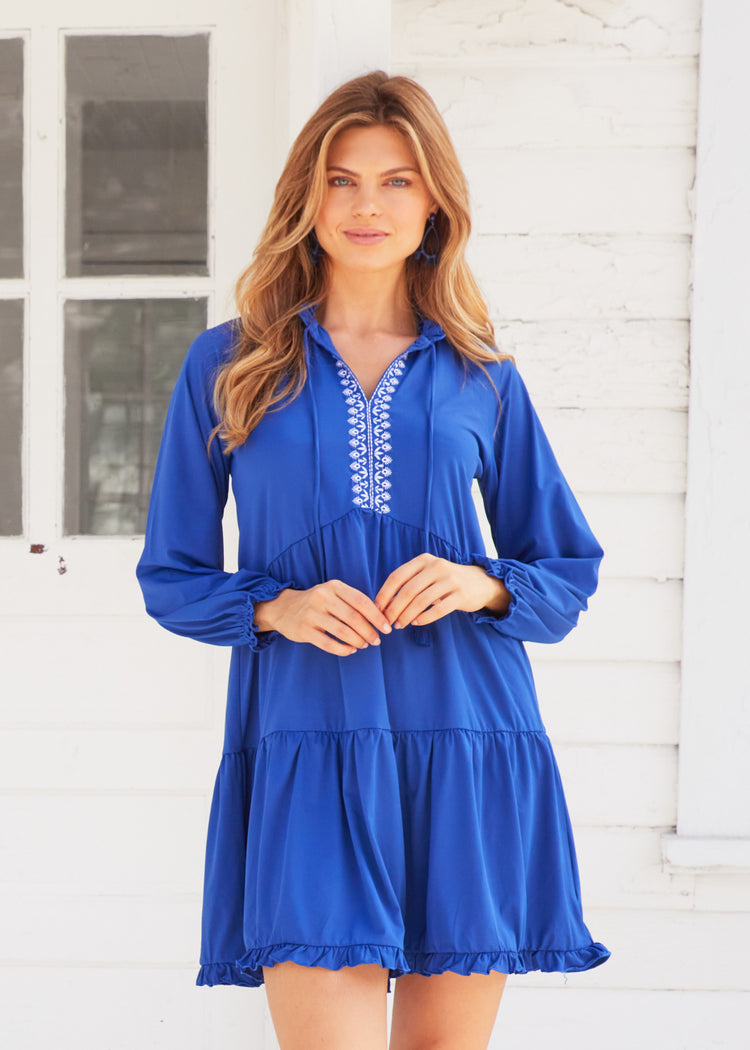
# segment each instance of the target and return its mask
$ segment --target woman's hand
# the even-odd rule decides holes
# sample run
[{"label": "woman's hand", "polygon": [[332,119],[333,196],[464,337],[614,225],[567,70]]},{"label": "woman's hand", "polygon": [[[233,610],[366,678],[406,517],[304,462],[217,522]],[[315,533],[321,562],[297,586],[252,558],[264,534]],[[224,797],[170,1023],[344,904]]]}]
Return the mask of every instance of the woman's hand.
[{"label": "woman's hand", "polygon": [[349,655],[372,644],[380,645],[379,631],[391,632],[391,624],[368,596],[340,580],[333,579],[303,590],[285,588],[273,599],[257,603],[254,608],[254,621],[259,630],[275,630],[290,640],[297,642],[308,642],[327,652],[341,656]]},{"label": "woman's hand", "polygon": [[511,600],[510,593],[502,582],[486,573],[483,567],[475,565],[461,565],[425,552],[403,564],[388,576],[375,598],[375,605],[382,610],[389,623],[399,628],[412,624],[422,626],[436,621],[454,610],[473,611],[485,608],[500,615],[508,611]]}]

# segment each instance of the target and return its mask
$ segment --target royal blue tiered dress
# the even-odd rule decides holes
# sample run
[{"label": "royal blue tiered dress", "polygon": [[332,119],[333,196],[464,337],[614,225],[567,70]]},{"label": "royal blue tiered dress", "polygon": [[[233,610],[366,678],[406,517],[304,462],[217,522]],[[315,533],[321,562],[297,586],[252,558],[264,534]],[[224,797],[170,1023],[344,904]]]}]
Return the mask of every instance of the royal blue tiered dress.
[{"label": "royal blue tiered dress", "polygon": [[[371,962],[400,973],[574,971],[598,966],[610,955],[584,925],[573,839],[559,774],[540,714],[523,640],[553,643],[569,633],[594,590],[602,553],[562,475],[514,364],[498,360],[487,365],[503,404],[498,426],[498,397],[482,370],[459,359],[437,324],[423,319],[416,341],[390,364],[369,401],[309,307],[301,313],[309,377],[301,394],[280,410],[268,412],[243,446],[225,457],[218,441],[205,448],[217,420],[212,404],[213,379],[237,332],[233,321],[212,328],[194,340],[176,384],[164,429],[138,575],[149,613],[172,632],[232,648],[224,749],[213,795],[206,856],[200,984],[260,985],[264,966],[284,960],[334,969]],[[433,624],[381,634],[382,643],[341,658],[273,631],[259,632],[253,621],[254,602],[274,597],[286,585],[301,589],[337,577],[373,598],[392,570],[425,551],[462,564],[476,564],[505,582],[513,598],[508,614],[454,611]],[[231,476],[240,530],[238,572],[223,572],[221,522]],[[487,557],[471,491],[477,477],[499,556]]]}]

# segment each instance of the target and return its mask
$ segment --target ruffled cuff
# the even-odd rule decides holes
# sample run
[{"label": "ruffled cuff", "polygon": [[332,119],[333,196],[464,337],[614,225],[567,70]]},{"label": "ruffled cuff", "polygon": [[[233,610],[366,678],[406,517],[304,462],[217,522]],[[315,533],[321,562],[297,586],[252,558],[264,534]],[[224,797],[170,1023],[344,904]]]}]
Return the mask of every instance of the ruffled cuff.
[{"label": "ruffled cuff", "polygon": [[485,569],[487,574],[501,581],[507,589],[511,599],[509,608],[504,612],[496,613],[486,608],[474,611],[469,614],[475,622],[506,625],[518,608],[519,598],[519,590],[518,581],[515,577],[515,570],[513,566],[499,559],[493,559],[483,554],[472,554],[469,559],[468,564],[475,564]]},{"label": "ruffled cuff", "polygon": [[254,623],[255,605],[260,602],[273,599],[284,589],[288,587],[294,588],[295,584],[293,580],[281,582],[270,579],[254,588],[248,593],[245,611],[245,622],[246,644],[254,651],[259,651],[266,647],[278,636],[279,632],[273,629],[263,631]]}]

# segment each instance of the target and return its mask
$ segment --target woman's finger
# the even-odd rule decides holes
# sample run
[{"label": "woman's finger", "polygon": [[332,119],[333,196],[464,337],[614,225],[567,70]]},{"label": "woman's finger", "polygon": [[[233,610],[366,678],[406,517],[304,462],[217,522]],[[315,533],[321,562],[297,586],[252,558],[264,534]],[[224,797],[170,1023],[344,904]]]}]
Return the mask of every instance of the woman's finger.
[{"label": "woman's finger", "polygon": [[423,625],[445,616],[456,608],[451,587],[443,580],[422,591],[411,600],[399,615],[394,626],[403,627],[418,621]]},{"label": "woman's finger", "polygon": [[389,621],[395,625],[396,622],[403,625],[403,613],[414,600],[431,586],[437,585],[443,588],[443,593],[447,593],[450,588],[450,579],[448,567],[452,564],[433,556],[428,556],[430,560],[421,564],[417,571],[408,577],[394,596],[383,610]]},{"label": "woman's finger", "polygon": [[313,603],[310,609],[313,626],[331,630],[331,617],[348,629],[347,640],[356,645],[365,644],[380,644],[380,634],[367,614],[382,625],[382,629],[390,631],[390,624],[367,596],[345,585],[335,588],[331,588],[318,594],[317,603]]},{"label": "woman's finger", "polygon": [[[433,562],[441,560],[428,553],[424,553],[404,563],[389,574],[374,599],[376,606],[385,613],[390,606],[393,599],[404,585],[421,572]],[[389,614],[388,618],[391,623],[393,619]]]},{"label": "woman's finger", "polygon": [[330,636],[323,631],[313,631],[310,636],[306,641],[324,651],[339,656],[346,656],[351,655],[358,651],[357,647],[343,643],[335,638]]},{"label": "woman's finger", "polygon": [[[362,636],[374,643],[379,637],[378,631],[390,632],[391,628],[389,620],[371,599],[362,592],[340,581],[335,581],[342,585],[337,590],[337,598],[346,605],[347,609],[351,610],[346,617],[346,621],[356,628]],[[340,615],[338,606],[335,614]]]},{"label": "woman's finger", "polygon": [[[322,629],[341,641],[359,648],[365,648],[370,644],[380,644],[380,637],[366,621],[362,619],[363,627],[355,626],[341,616],[326,613],[316,624],[316,629]],[[350,613],[353,611],[348,607]]]}]

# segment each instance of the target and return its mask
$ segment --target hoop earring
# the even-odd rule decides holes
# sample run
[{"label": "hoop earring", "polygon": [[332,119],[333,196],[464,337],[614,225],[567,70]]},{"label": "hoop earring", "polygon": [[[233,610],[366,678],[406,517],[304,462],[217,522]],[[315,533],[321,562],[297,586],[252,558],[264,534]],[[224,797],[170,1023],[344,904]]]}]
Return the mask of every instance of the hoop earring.
[{"label": "hoop earring", "polygon": [[[438,231],[435,223],[436,217],[436,213],[431,213],[427,222],[421,243],[419,247],[414,254],[414,258],[422,261],[427,265],[436,266],[440,251],[440,240]],[[434,251],[428,251],[428,241],[431,236],[434,238]]]},{"label": "hoop earring", "polygon": [[325,252],[319,242],[314,228],[310,231],[309,238],[309,255],[311,262],[315,265],[317,264],[320,258]]}]

